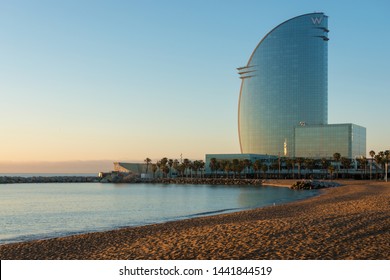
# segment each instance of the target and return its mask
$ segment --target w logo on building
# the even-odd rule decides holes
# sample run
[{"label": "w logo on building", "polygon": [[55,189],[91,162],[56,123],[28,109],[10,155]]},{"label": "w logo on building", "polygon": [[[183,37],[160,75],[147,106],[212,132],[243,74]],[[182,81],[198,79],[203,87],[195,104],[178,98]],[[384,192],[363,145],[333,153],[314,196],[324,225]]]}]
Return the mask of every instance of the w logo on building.
[{"label": "w logo on building", "polygon": [[314,25],[315,23],[316,25],[321,24],[321,23],[323,19],[323,17],[312,17],[311,19]]}]

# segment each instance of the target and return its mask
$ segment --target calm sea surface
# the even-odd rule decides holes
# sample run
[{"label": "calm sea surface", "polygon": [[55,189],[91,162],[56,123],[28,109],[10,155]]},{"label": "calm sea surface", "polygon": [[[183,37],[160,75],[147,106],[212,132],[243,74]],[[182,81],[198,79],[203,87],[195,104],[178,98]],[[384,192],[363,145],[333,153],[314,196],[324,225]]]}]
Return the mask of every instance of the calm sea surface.
[{"label": "calm sea surface", "polygon": [[123,227],[143,225],[236,211],[284,203],[317,195],[319,191],[295,191],[282,187],[248,186],[176,185],[146,184],[111,184],[89,183],[47,183],[45,184],[8,184],[0,185],[0,244],[38,239],[42,239],[88,232],[101,231]]}]

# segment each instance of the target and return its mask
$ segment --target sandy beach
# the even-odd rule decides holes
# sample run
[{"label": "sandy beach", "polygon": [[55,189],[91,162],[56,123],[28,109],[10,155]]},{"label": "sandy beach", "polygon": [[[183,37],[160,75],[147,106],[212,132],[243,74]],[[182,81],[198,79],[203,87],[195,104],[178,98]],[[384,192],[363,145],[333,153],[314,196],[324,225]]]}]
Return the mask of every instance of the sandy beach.
[{"label": "sandy beach", "polygon": [[390,259],[390,183],[359,181],[341,181],[344,186],[325,190],[320,196],[297,202],[247,211],[139,227],[122,229],[105,232],[85,234],[53,239],[10,244],[0,246],[0,256],[1,260],[10,259],[170,259],[282,259]]}]

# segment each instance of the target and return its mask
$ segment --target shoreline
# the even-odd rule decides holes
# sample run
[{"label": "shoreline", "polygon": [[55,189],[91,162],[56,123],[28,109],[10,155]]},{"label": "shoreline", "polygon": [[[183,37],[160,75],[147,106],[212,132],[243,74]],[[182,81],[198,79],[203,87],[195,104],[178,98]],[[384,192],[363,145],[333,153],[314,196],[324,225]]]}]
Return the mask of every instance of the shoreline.
[{"label": "shoreline", "polygon": [[[182,221],[204,217],[216,216],[219,215],[235,213],[243,211],[249,211],[278,205],[282,205],[299,201],[305,200],[323,194],[318,188],[317,192],[298,199],[281,202],[269,202],[268,204],[260,206],[248,207],[235,208],[227,209],[223,208],[218,210],[207,212],[199,212],[181,216],[173,217],[171,219],[167,219],[159,221],[157,220],[152,223],[140,224],[124,226],[117,226],[109,227],[102,229],[92,229],[92,230],[68,232],[69,233],[64,232],[57,235],[36,235],[32,238],[28,238],[16,240],[0,240],[0,246],[4,245],[22,243],[53,239],[92,233],[106,232],[114,230],[147,226],[158,224],[165,224],[163,223]],[[289,188],[292,183],[297,182],[294,180],[285,180],[289,183],[282,184],[277,180],[267,180],[267,184],[259,185],[241,184],[229,185],[229,187],[249,186],[256,187],[264,187]],[[222,187],[227,185],[215,185]],[[150,183],[153,184],[164,184],[162,183]],[[187,184],[182,184],[183,187]],[[172,185],[176,185],[173,182]]]},{"label": "shoreline", "polygon": [[59,175],[51,176],[39,176],[29,176],[25,177],[21,176],[0,176],[0,185],[13,184],[34,184],[57,183],[100,183],[105,184],[109,183],[116,184],[169,184],[192,185],[243,185],[262,186],[287,187],[292,188],[295,183],[302,182],[313,182],[311,189],[319,189],[338,186],[340,184],[334,184],[335,181],[323,180],[297,179],[262,179],[230,178],[203,178],[199,177],[189,178],[164,178],[146,179],[130,176],[129,177],[116,175],[108,179],[109,176],[104,177],[90,176]]},{"label": "shoreline", "polygon": [[345,186],[327,189],[317,196],[302,200],[285,204],[231,213],[200,217],[151,225],[118,229],[105,232],[97,232],[50,239],[0,245],[0,259],[390,259],[390,188],[390,184],[382,182],[342,181]]},{"label": "shoreline", "polygon": [[180,184],[213,185],[261,185],[264,180],[260,179],[230,178],[208,178],[196,177],[192,178],[188,177],[178,178],[156,178],[142,179],[137,176],[121,174],[111,174],[104,177],[94,176],[79,176],[69,175],[39,176],[41,175],[33,176],[0,176],[0,184],[13,184],[36,183],[99,183],[130,184]]}]

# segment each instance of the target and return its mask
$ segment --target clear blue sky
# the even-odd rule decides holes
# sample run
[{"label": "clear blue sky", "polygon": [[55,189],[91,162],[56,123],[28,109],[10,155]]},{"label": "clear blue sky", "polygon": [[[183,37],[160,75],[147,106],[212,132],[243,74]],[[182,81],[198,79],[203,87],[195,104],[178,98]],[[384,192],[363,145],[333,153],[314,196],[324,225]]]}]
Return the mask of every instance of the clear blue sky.
[{"label": "clear blue sky", "polygon": [[0,168],[13,161],[14,166],[21,162],[33,162],[123,160],[141,161],[148,156],[155,160],[162,157],[202,159],[205,153],[239,153],[237,127],[237,107],[240,84],[236,68],[245,65],[255,47],[264,35],[281,22],[298,15],[316,11],[325,12],[329,17],[329,123],[355,123],[367,127],[367,149],[377,151],[390,149],[389,107],[390,101],[390,43],[388,15],[390,10],[390,1],[335,1],[331,0],[313,1],[182,1],[38,1],[1,0],[0,8]]}]

